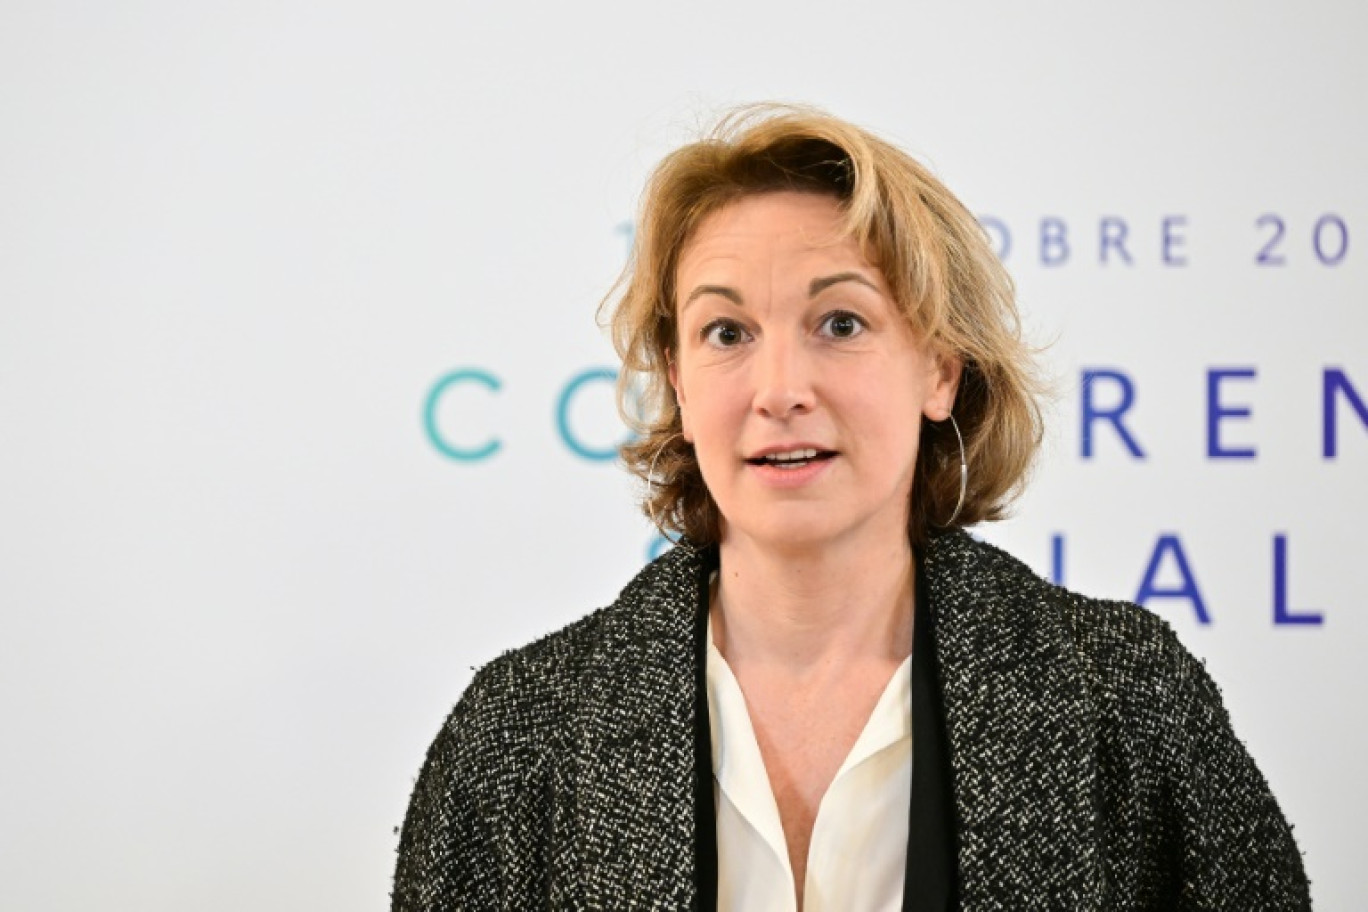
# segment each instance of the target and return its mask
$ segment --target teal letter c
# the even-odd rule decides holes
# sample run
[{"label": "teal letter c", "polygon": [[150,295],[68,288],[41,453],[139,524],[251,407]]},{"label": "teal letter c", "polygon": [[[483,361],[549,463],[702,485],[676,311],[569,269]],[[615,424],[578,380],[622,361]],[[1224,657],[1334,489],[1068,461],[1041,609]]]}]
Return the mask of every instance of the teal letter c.
[{"label": "teal letter c", "polygon": [[482,461],[491,457],[502,446],[499,438],[491,438],[481,446],[466,448],[455,446],[443,438],[436,424],[436,413],[440,398],[450,389],[460,384],[477,383],[494,392],[501,391],[501,382],[494,375],[479,369],[462,369],[446,374],[435,383],[428,395],[424,407],[424,426],[429,440],[439,452],[451,459],[464,462]]}]

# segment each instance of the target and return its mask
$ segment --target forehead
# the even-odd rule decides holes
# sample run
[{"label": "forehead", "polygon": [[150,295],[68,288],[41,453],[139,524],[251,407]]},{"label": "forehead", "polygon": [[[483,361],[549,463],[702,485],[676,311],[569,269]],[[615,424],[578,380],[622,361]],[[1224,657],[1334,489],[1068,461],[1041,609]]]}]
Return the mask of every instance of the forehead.
[{"label": "forehead", "polygon": [[681,252],[678,267],[682,273],[714,259],[744,260],[754,257],[787,256],[811,256],[865,266],[871,265],[848,230],[841,204],[833,197],[817,193],[790,191],[776,191],[746,196],[732,202],[705,217]]}]

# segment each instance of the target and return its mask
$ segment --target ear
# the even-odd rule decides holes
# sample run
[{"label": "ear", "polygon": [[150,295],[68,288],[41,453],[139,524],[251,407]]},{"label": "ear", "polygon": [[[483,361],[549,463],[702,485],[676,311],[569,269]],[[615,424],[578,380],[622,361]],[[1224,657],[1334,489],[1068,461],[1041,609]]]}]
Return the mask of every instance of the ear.
[{"label": "ear", "polygon": [[679,381],[679,371],[678,364],[672,353],[668,356],[668,378],[675,395],[677,405],[680,415],[682,435],[686,442],[693,443],[693,437],[689,425],[689,415],[685,408],[685,399]]},{"label": "ear", "polygon": [[942,421],[948,418],[952,412],[963,369],[963,363],[959,356],[946,351],[932,351],[931,356],[931,382],[923,408],[923,414],[932,421]]}]

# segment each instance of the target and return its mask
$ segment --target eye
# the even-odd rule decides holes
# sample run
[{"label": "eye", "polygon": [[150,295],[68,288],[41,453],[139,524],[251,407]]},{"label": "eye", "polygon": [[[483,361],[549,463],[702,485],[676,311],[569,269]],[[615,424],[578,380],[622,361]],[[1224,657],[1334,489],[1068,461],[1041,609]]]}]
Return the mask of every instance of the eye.
[{"label": "eye", "polygon": [[719,348],[727,348],[736,346],[749,339],[749,335],[745,329],[734,321],[723,319],[713,321],[705,326],[700,334],[705,342]]},{"label": "eye", "polygon": [[821,330],[825,335],[842,339],[856,337],[867,328],[866,324],[863,319],[856,315],[847,311],[835,311],[825,316],[821,325]]}]

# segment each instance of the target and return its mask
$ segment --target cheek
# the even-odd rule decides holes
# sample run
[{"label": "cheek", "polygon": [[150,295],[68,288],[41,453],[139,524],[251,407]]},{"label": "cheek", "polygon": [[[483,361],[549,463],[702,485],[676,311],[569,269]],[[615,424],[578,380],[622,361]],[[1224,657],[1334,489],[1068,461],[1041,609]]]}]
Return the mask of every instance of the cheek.
[{"label": "cheek", "polygon": [[706,418],[708,405],[706,397],[700,397],[695,389],[687,385],[677,387],[677,398],[682,434],[685,440],[692,444],[696,442],[698,434],[701,428],[706,438]]},{"label": "cheek", "polygon": [[696,388],[686,400],[687,404],[682,411],[682,429],[686,440],[693,445],[701,467],[706,471],[720,469],[734,457],[745,424],[745,407],[736,398],[710,387],[705,394]]},{"label": "cheek", "polygon": [[694,444],[700,451],[714,451],[726,445],[730,439],[731,435],[719,403],[708,398],[691,400],[684,424],[685,433],[690,443]]},{"label": "cheek", "polygon": [[887,375],[864,377],[862,383],[851,387],[851,394],[844,399],[844,406],[837,409],[838,413],[848,424],[847,430],[867,452],[874,451],[880,463],[901,468],[909,458],[915,459],[920,433],[924,391],[917,387],[915,378],[904,372],[891,377]]},{"label": "cheek", "polygon": [[895,426],[908,422],[915,424],[920,421],[927,391],[914,375],[906,371],[893,374],[870,371],[844,384],[847,392],[842,398],[846,408],[866,426],[871,425],[889,432],[894,432]]}]

